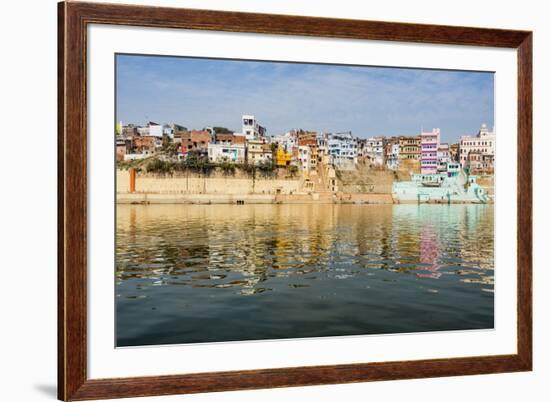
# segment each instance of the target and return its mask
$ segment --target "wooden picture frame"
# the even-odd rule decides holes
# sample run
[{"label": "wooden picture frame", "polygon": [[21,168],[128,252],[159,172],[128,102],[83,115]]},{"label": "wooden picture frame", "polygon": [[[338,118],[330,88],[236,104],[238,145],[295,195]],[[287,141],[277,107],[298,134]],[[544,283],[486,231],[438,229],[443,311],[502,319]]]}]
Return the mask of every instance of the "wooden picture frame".
[{"label": "wooden picture frame", "polygon": [[[129,397],[356,382],[527,371],[532,370],[532,32],[507,30],[291,16],[105,4],[63,2],[58,5],[58,282],[58,396],[60,400],[80,400]],[[145,377],[102,379],[88,379],[87,372],[87,105],[86,93],[87,71],[87,25],[98,24],[242,32],[441,44],[481,46],[517,49],[518,59],[518,167],[517,184],[518,188],[517,277],[517,353],[508,355],[320,366]]]}]

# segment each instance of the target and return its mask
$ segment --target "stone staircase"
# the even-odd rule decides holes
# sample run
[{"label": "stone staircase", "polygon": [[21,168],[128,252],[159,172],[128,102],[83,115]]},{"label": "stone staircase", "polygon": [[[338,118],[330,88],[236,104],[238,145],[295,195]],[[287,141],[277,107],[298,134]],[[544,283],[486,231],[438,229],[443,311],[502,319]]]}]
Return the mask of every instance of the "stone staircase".
[{"label": "stone staircase", "polygon": [[317,167],[317,174],[314,178],[314,191],[318,196],[320,201],[332,202],[334,196],[332,192],[329,188],[329,184],[327,181],[325,170],[325,166],[320,162]]}]

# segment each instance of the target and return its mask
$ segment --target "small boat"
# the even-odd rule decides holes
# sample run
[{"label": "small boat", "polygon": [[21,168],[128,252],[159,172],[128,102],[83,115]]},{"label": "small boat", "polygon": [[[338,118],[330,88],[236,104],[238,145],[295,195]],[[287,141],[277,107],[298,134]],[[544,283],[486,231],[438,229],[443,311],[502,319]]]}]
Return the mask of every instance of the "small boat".
[{"label": "small boat", "polygon": [[441,182],[429,181],[425,181],[420,184],[425,187],[441,187]]}]

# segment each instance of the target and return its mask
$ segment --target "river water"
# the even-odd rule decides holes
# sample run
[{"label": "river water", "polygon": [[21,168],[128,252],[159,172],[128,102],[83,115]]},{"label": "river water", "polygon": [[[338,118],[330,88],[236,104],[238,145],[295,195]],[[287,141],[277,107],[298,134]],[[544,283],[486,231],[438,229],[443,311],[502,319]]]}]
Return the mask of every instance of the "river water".
[{"label": "river water", "polygon": [[116,330],[117,346],[125,346],[290,338],[493,328],[494,254],[493,205],[118,205],[117,211],[116,254]]}]

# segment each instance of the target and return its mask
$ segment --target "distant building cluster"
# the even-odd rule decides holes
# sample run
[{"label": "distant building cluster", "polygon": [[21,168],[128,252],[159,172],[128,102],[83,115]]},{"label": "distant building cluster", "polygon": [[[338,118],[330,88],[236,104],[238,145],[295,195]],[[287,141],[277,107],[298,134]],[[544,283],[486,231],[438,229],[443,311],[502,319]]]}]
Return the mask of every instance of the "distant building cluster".
[{"label": "distant building cluster", "polygon": [[426,174],[433,174],[446,170],[449,163],[457,161],[462,167],[478,172],[492,172],[494,168],[495,135],[484,123],[476,135],[463,135],[458,143],[450,144],[441,142],[441,133],[439,127],[427,132],[423,130],[417,135],[375,136],[367,138],[359,138],[350,132],[320,133],[295,128],[283,134],[268,136],[266,128],[260,124],[254,115],[242,115],[240,133],[223,127],[206,127],[199,130],[188,128],[178,124],[161,124],[150,122],[144,126],[118,124],[116,128],[116,144],[117,160],[131,160],[145,158],[168,148],[180,159],[184,160],[192,155],[204,158],[213,163],[230,162],[240,164],[258,165],[267,164],[279,167],[293,166],[303,172],[316,171],[319,164],[323,163],[342,170],[353,169],[359,163],[364,163],[374,168],[384,168],[392,170],[405,169]]}]

